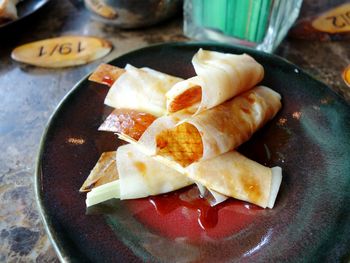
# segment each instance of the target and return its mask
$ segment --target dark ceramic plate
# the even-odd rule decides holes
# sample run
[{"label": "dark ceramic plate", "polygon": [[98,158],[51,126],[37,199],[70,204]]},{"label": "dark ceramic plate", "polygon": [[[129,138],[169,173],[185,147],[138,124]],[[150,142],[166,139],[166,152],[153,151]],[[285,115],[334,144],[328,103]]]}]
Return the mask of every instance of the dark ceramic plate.
[{"label": "dark ceramic plate", "polygon": [[34,13],[41,8],[47,3],[51,0],[24,0],[20,2],[17,5],[18,19],[4,23],[0,24],[0,29],[8,27],[11,25],[16,24],[17,22],[22,20],[30,15]]},{"label": "dark ceramic plate", "polygon": [[[256,262],[345,261],[349,259],[350,236],[350,120],[350,107],[326,86],[312,78],[297,67],[278,57],[239,47],[207,44],[180,44],[159,45],[141,49],[112,60],[111,64],[123,67],[127,62],[139,67],[146,66],[168,73],[186,78],[194,74],[190,61],[194,53],[200,48],[235,53],[248,53],[265,66],[266,75],[262,83],[281,93],[283,97],[283,107],[276,117],[239,150],[252,159],[269,166],[280,165],[283,169],[283,181],[274,209],[261,209],[243,202],[232,200],[226,202],[212,211],[197,211],[196,207],[174,205],[175,193],[159,197],[152,205],[149,198],[132,201],[119,201],[107,202],[94,210],[106,213],[86,215],[84,194],[80,194],[78,190],[102,152],[115,149],[120,143],[113,134],[96,131],[111,109],[102,104],[108,88],[90,82],[85,78],[65,97],[50,120],[42,140],[36,174],[37,198],[48,233],[60,258],[71,261],[112,262],[156,261],[169,262],[222,262],[231,261]],[[215,219],[203,228],[197,221],[199,217]],[[166,204],[163,208],[154,206],[155,202]]]}]

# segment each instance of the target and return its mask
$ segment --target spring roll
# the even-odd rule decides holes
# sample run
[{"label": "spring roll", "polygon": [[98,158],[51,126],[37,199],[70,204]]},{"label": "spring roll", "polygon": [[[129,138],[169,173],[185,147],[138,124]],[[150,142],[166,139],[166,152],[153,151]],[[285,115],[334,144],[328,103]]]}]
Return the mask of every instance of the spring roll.
[{"label": "spring roll", "polygon": [[125,68],[125,73],[119,76],[110,89],[105,99],[104,103],[109,106],[120,109],[121,108],[135,110],[141,112],[149,113],[158,117],[164,115],[166,112],[166,100],[165,95],[174,84],[182,80],[182,79],[148,68],[141,68],[139,69],[128,64]]},{"label": "spring roll", "polygon": [[128,144],[119,147],[116,152],[111,152],[103,153],[101,157],[82,186],[80,191],[91,191],[87,194],[86,205],[91,206],[113,198],[122,199],[133,199],[146,197],[152,195],[156,195],[173,191],[193,184],[193,181],[188,177],[142,153],[134,145]]},{"label": "spring roll", "polygon": [[167,166],[142,153],[133,144],[128,144],[118,148],[117,153],[117,167],[120,179],[120,198],[123,199],[140,198],[152,195],[156,195],[173,191],[184,187],[193,184],[193,181],[186,176]]},{"label": "spring roll", "polygon": [[280,167],[269,168],[261,165],[253,161],[234,151],[229,152],[208,160],[197,162],[187,167],[183,174],[140,152],[136,146],[129,144],[118,148],[117,152],[111,152],[103,153],[101,157],[82,186],[83,191],[90,191],[87,195],[86,203],[88,207],[105,201],[113,198],[120,199],[132,199],[145,197],[170,192],[187,186],[195,182],[200,190],[202,197],[207,199],[212,206],[216,205],[231,197],[258,205],[264,208],[268,207],[273,208],[282,179],[282,173]]},{"label": "spring roll", "polygon": [[269,168],[262,165],[247,158],[235,151],[231,151],[211,159],[198,162],[192,164],[186,168],[186,173],[189,178],[218,193],[223,195],[252,203],[264,208],[268,207],[273,208],[282,179],[282,171],[280,167]]},{"label": "spring roll", "polygon": [[264,78],[264,68],[250,56],[246,54],[238,55],[217,52],[200,49],[191,60],[197,75],[189,79],[177,83],[166,93],[167,103],[167,110],[171,113],[193,106],[197,107],[197,113],[214,107],[255,86]]},{"label": "spring roll", "polygon": [[159,118],[150,125],[138,141],[130,140],[127,136],[119,135],[120,138],[139,145],[140,149],[150,156],[158,156],[160,161],[167,162],[167,164],[182,172],[182,168],[187,166],[194,162],[209,159],[234,149],[246,141],[260,128],[268,121],[274,117],[281,107],[281,98],[278,93],[264,86],[259,86],[216,107],[196,115],[192,116],[189,114],[175,114]]}]

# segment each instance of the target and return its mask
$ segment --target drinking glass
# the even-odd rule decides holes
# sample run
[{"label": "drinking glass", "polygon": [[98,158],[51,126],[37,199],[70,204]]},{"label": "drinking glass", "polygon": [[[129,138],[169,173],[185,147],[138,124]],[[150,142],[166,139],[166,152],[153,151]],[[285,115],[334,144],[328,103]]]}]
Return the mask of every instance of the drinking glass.
[{"label": "drinking glass", "polygon": [[249,46],[267,52],[273,52],[283,39],[299,15],[302,0],[185,0],[184,5],[184,32],[188,37],[200,40],[208,40]]}]

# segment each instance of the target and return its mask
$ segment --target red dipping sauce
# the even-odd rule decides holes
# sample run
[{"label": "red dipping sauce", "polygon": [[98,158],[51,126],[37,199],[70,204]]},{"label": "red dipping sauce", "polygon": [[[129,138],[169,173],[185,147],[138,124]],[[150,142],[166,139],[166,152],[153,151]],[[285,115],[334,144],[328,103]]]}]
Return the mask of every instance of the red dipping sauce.
[{"label": "red dipping sauce", "polygon": [[158,234],[173,239],[182,238],[186,238],[188,242],[196,243],[204,239],[208,240],[225,238],[241,230],[251,224],[258,212],[264,209],[248,203],[230,198],[221,204],[211,207],[207,200],[200,198],[197,188],[194,185],[171,193],[140,199],[130,200],[124,201],[136,219]]},{"label": "red dipping sauce", "polygon": [[102,83],[107,85],[111,87],[115,81],[115,80],[111,78],[112,77],[106,75],[106,76],[103,77]]}]

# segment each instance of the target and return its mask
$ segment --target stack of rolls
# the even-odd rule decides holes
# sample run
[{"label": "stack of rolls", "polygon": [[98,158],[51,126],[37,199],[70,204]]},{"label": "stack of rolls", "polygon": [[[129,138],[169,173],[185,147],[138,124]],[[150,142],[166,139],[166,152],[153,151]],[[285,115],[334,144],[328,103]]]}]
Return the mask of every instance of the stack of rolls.
[{"label": "stack of rolls", "polygon": [[[119,147],[115,154],[115,180],[94,188],[98,181],[90,178],[99,178],[100,169],[93,169],[81,190],[92,190],[87,196],[87,205],[89,206],[109,197],[107,196],[95,198],[97,192],[102,193],[110,183],[118,186],[116,198],[125,199],[139,198],[169,192],[196,183],[204,196],[204,191],[211,193],[215,200],[211,205],[215,205],[230,197],[249,202],[264,208],[273,208],[282,179],[282,171],[280,167],[269,168],[245,157],[235,150],[238,146],[250,139],[253,134],[276,115],[281,107],[281,96],[270,88],[257,85],[264,78],[264,67],[247,54],[237,55],[199,49],[192,60],[196,75],[186,80],[146,68],[138,68],[128,65],[115,76],[110,76],[114,81],[105,99],[106,104],[116,109],[100,129],[116,132],[121,139],[131,143]],[[96,75],[101,75],[102,67],[89,78],[97,82]],[[138,133],[131,132],[136,125],[142,131]],[[133,113],[127,118],[125,113],[126,109]]]}]

